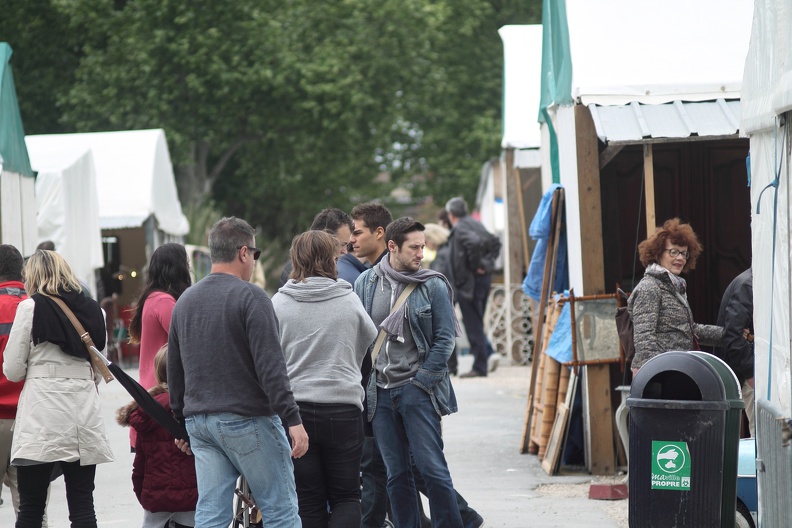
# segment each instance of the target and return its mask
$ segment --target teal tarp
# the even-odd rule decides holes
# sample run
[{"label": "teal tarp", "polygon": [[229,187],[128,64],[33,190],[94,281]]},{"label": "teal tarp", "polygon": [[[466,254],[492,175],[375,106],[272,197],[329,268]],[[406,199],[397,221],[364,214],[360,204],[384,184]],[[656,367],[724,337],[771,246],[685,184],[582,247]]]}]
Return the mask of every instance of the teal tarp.
[{"label": "teal tarp", "polygon": [[553,105],[574,105],[572,94],[572,66],[565,0],[543,0],[543,11],[542,18],[543,32],[541,89],[539,122],[547,124],[550,137],[550,158],[553,183],[560,183],[557,137],[547,109]]},{"label": "teal tarp", "polygon": [[4,171],[19,173],[25,176],[32,177],[33,175],[25,142],[25,137],[18,105],[13,76],[9,62],[12,54],[12,48],[6,43],[0,42],[0,155]]}]

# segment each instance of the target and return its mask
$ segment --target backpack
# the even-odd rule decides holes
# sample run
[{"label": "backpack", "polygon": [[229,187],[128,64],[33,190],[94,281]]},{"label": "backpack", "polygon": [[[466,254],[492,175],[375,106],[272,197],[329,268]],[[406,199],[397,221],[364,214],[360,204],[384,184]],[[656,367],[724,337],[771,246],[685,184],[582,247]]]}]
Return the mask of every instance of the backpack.
[{"label": "backpack", "polygon": [[[635,355],[635,351],[633,329],[633,323],[629,312],[627,306],[617,308],[615,316],[617,331],[620,343],[624,351],[626,359],[626,363],[629,368]],[[619,288],[617,292],[627,298],[627,295]]]},{"label": "backpack", "polygon": [[626,306],[617,308],[615,317],[616,321],[616,325],[620,343],[625,353],[627,365],[631,365],[635,352],[633,332],[633,322]]},{"label": "backpack", "polygon": [[481,257],[480,265],[484,267],[489,274],[495,269],[495,264],[500,254],[501,248],[501,243],[500,238],[494,235],[481,226],[481,229],[477,233],[479,240],[479,245]]}]

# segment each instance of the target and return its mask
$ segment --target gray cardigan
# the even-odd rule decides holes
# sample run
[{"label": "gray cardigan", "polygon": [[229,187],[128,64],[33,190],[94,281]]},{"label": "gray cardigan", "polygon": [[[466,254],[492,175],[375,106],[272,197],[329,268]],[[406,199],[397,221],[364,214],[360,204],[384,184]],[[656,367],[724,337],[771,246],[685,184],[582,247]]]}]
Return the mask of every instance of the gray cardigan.
[{"label": "gray cardigan", "polygon": [[348,282],[320,277],[310,277],[304,282],[289,281],[273,296],[273,306],[280,325],[280,340],[293,393],[297,402],[352,404],[362,410],[364,391],[361,382],[361,364],[368,349],[377,336],[377,329]]},{"label": "gray cardigan", "polygon": [[666,351],[687,351],[693,349],[693,329],[701,345],[717,346],[721,344],[724,329],[719,326],[698,324],[693,322],[692,313],[686,299],[676,290],[665,272],[656,273],[648,269],[644,276],[632,293],[628,301],[628,307],[634,326],[634,340],[636,353],[631,368],[640,368],[646,361]]}]

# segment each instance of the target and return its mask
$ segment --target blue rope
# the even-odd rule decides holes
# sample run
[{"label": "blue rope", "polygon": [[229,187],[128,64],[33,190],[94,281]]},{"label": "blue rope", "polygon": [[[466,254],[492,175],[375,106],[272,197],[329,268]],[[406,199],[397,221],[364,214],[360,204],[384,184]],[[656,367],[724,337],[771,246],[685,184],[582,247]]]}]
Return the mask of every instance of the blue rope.
[{"label": "blue rope", "polygon": [[[774,168],[777,167],[775,177],[760,193],[757,202],[756,215],[760,214],[761,197],[766,190],[771,187],[774,189],[773,232],[771,259],[771,280],[770,313],[770,328],[769,341],[768,364],[767,396],[767,400],[771,401],[772,385],[773,337],[773,297],[775,277],[775,260],[776,248],[777,218],[778,190],[783,160],[778,164],[778,145],[777,140],[779,123],[777,121],[774,130]],[[783,140],[785,144],[786,141],[786,128],[785,126]],[[783,156],[784,150],[781,151]]]}]

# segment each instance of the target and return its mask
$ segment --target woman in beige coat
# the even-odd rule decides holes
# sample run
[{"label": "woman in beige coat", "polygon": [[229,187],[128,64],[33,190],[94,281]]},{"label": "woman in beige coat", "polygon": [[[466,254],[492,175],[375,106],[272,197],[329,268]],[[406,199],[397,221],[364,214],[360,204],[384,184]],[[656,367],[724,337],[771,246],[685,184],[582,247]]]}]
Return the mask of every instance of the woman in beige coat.
[{"label": "woman in beige coat", "polygon": [[101,310],[96,302],[81,294],[81,287],[64,259],[52,251],[38,250],[29,260],[25,268],[26,290],[31,297],[19,304],[4,354],[3,372],[10,381],[26,381],[20,397],[12,441],[11,464],[17,467],[20,509],[15,528],[40,527],[50,480],[56,463],[60,464],[64,477],[72,528],[93,528],[97,526],[93,502],[94,481],[96,464],[113,461],[113,457],[102,420],[96,384],[98,380],[90,365],[88,353],[78,334],[66,316],[50,296],[60,297],[74,313],[99,349],[105,349],[106,331]]}]

